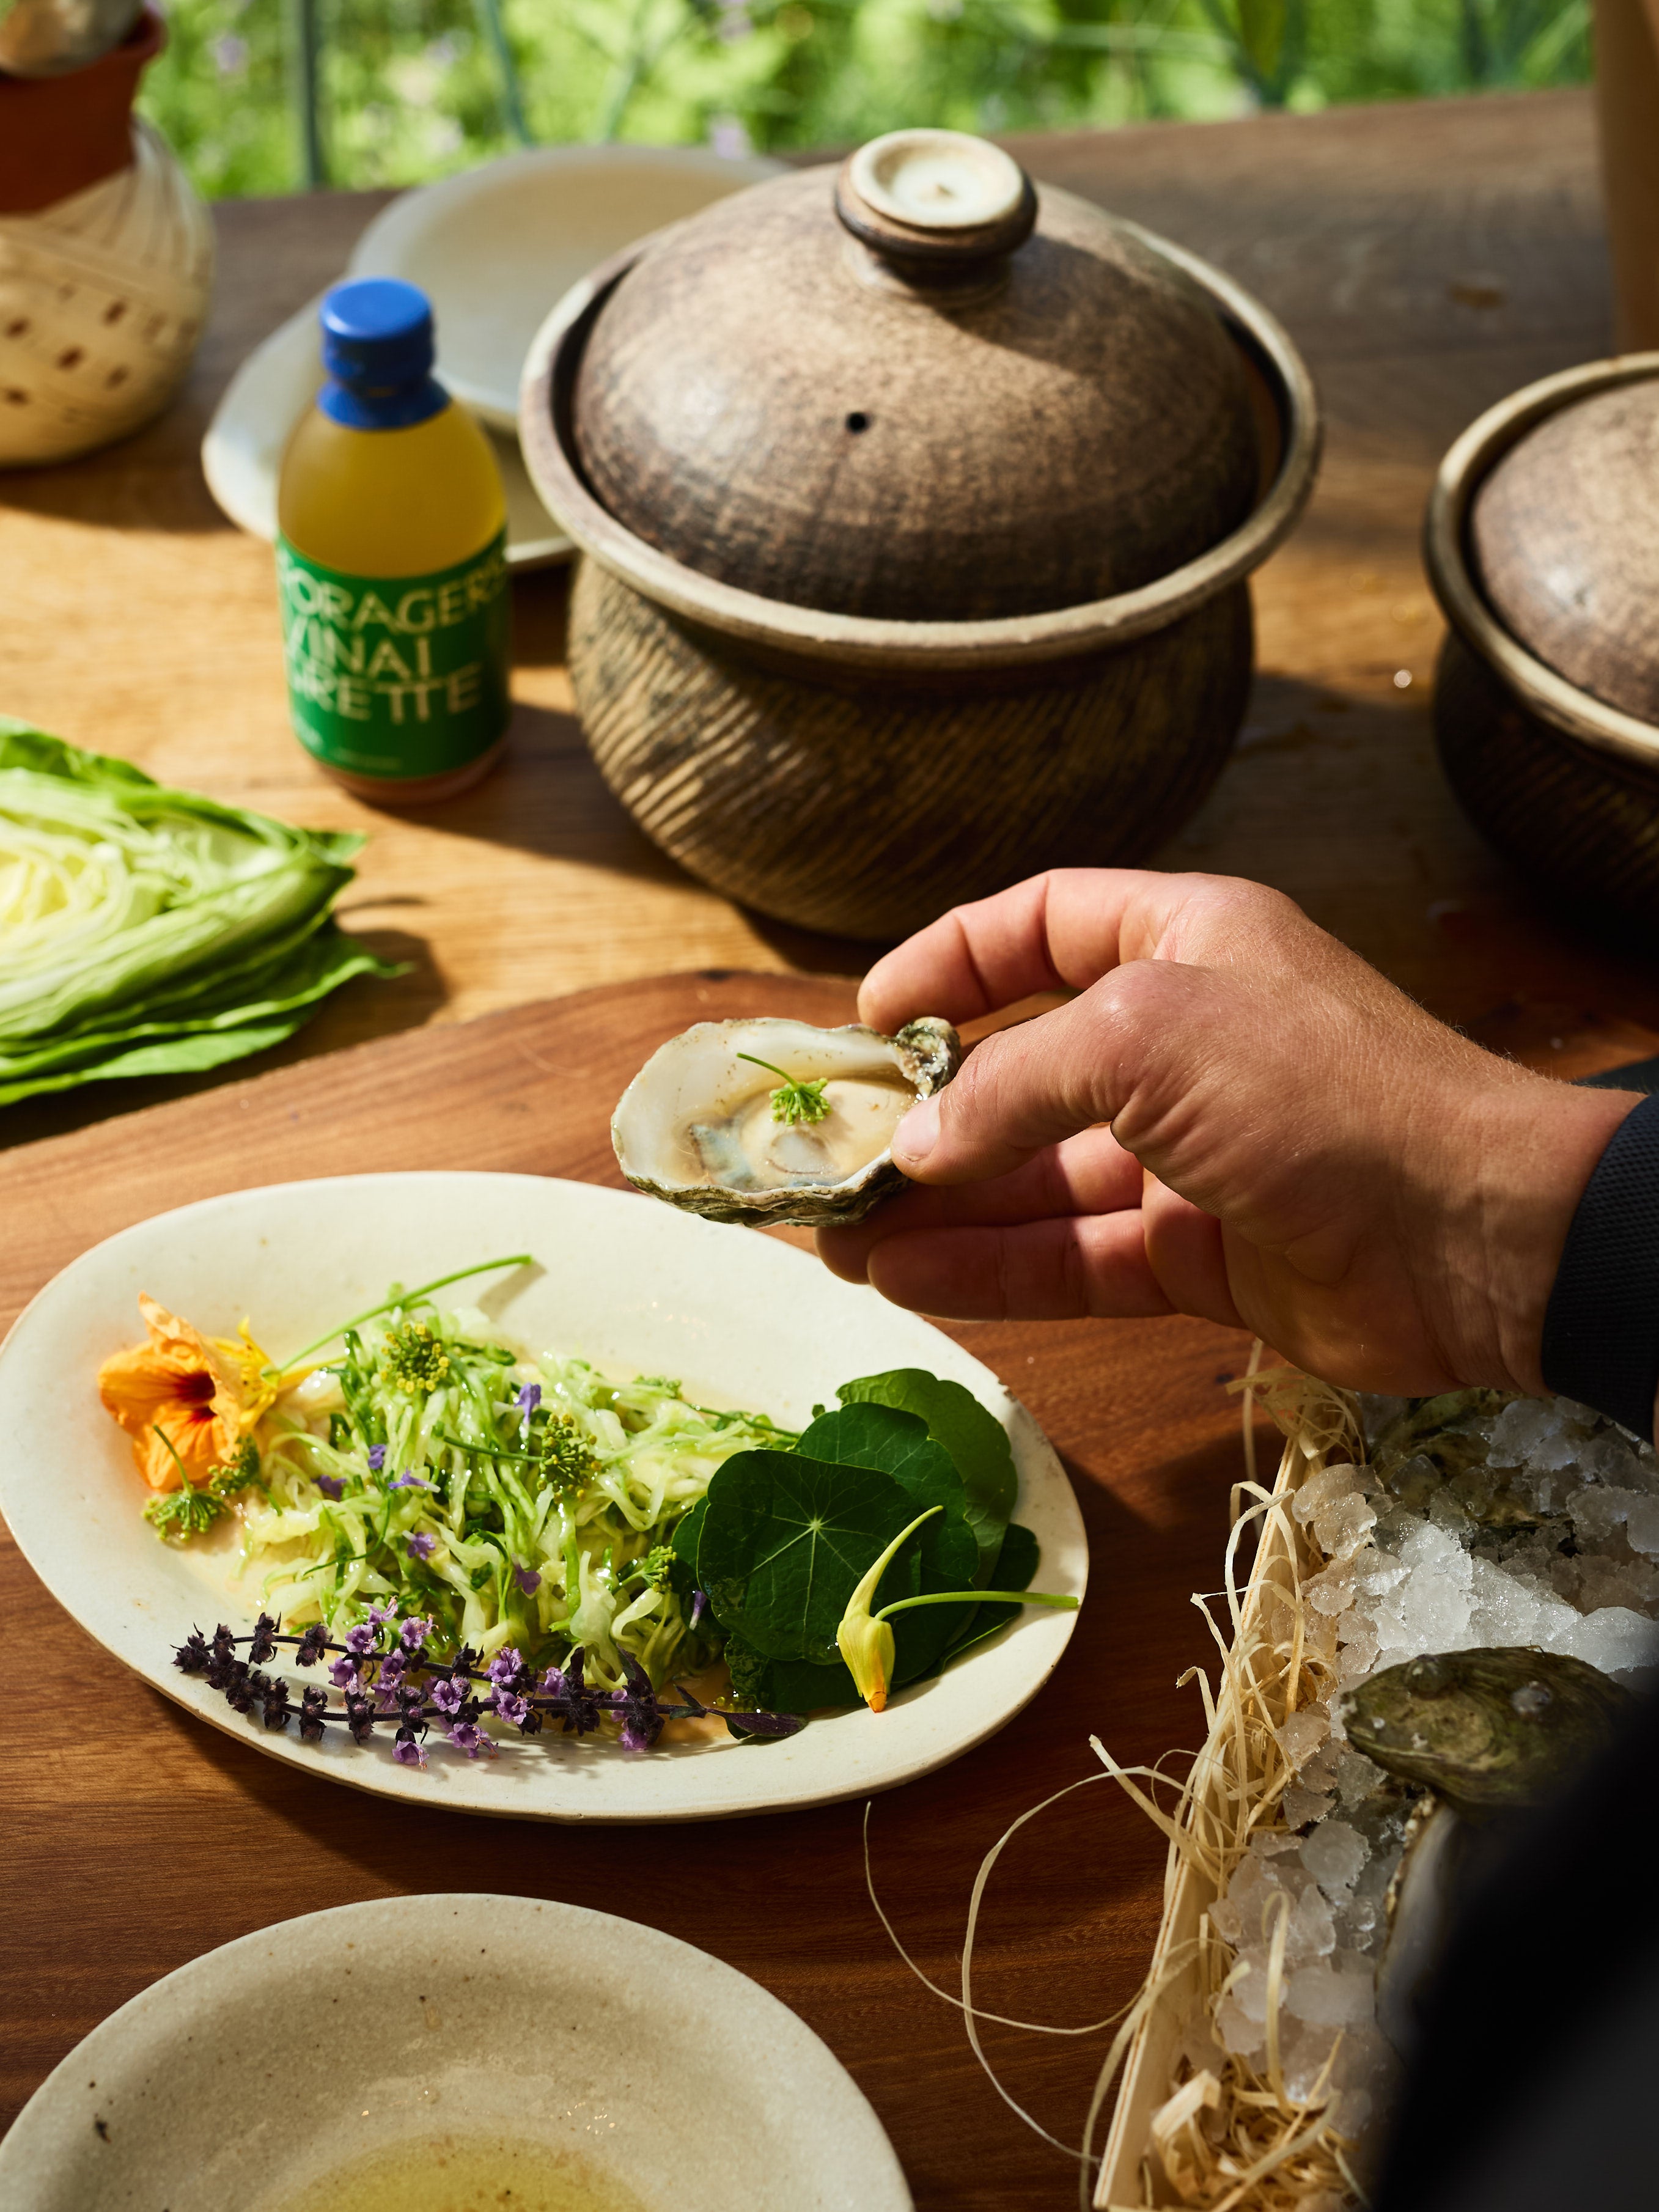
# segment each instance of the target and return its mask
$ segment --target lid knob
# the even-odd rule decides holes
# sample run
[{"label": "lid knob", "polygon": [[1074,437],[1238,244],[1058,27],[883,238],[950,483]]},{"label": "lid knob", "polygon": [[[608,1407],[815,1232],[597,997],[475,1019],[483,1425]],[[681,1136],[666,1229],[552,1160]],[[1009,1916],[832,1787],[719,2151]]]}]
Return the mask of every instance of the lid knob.
[{"label": "lid knob", "polygon": [[951,131],[920,128],[893,131],[866,143],[847,160],[837,178],[834,204],[841,223],[874,258],[859,272],[884,287],[981,295],[1003,281],[1007,258],[1029,238],[1036,219],[1036,196],[1030,177],[1007,153],[987,140]]}]

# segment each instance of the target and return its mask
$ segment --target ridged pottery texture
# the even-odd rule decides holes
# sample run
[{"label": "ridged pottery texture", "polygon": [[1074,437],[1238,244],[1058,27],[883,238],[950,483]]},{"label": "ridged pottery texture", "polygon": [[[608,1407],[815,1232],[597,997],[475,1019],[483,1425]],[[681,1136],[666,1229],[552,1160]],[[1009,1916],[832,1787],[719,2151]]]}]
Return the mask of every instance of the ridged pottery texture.
[{"label": "ridged pottery texture", "polygon": [[1659,569],[1659,540],[1647,483],[1659,442],[1659,352],[1583,364],[1520,389],[1478,417],[1448,451],[1438,472],[1425,520],[1424,556],[1431,583],[1451,627],[1437,669],[1434,721],[1443,766],[1461,803],[1495,845],[1528,874],[1590,907],[1651,922],[1659,919],[1659,640],[1650,603]]},{"label": "ridged pottery texture", "polygon": [[1243,720],[1252,665],[1252,622],[1248,586],[1235,584],[1169,627],[1116,650],[1072,663],[899,681],[776,653],[762,658],[677,617],[584,557],[572,590],[569,671],[586,736],[606,781],[647,836],[690,872],[732,899],[799,927],[871,939],[901,937],[960,901],[977,898],[1049,866],[1126,863],[1149,852],[1196,807],[1219,771]]},{"label": "ridged pottery texture", "polygon": [[1493,670],[1452,634],[1443,645],[1436,676],[1435,728],[1442,763],[1457,798],[1480,829],[1527,876],[1594,908],[1613,910],[1648,923],[1659,921],[1659,775],[1625,759],[1581,743],[1528,708]]}]

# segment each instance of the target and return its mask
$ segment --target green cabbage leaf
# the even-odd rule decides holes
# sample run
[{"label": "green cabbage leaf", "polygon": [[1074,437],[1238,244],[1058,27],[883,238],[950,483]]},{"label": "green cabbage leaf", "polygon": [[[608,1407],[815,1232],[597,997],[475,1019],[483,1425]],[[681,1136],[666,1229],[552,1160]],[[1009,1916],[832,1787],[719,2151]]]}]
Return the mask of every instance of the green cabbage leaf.
[{"label": "green cabbage leaf", "polygon": [[265,1048],[293,1035],[328,994],[355,975],[397,973],[337,927],[331,908],[355,872],[349,863],[363,841],[354,834],[301,830],[193,793],[162,787],[131,763],[77,749],[26,724],[0,716],[0,1105],[93,1079],[202,1071]]}]

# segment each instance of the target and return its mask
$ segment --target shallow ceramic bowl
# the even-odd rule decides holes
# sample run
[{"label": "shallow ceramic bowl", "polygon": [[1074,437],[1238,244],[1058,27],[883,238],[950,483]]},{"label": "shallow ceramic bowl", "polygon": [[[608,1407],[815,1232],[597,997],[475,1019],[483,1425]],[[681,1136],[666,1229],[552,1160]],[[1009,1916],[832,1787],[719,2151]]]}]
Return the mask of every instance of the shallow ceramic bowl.
[{"label": "shallow ceramic bowl", "polygon": [[912,2200],[881,2124],[843,2068],[797,2016],[746,1977],[685,1943],[623,1919],[574,1906],[488,1894],[411,1897],[359,1904],[288,1921],[211,1952],[155,1984],[97,2027],[46,2080],[0,2146],[0,2197],[10,2212],[274,2212],[349,2161],[447,2135],[528,2141],[631,2191],[648,2212],[907,2212]]},{"label": "shallow ceramic bowl", "polygon": [[242,1316],[279,1358],[385,1297],[392,1283],[418,1284],[502,1254],[532,1253],[539,1265],[454,1286],[454,1304],[477,1303],[528,1348],[583,1355],[610,1372],[674,1374],[703,1402],[754,1407],[796,1429],[847,1380],[898,1366],[919,1366],[963,1383],[1007,1428],[1021,1484],[1016,1511],[1041,1544],[1039,1588],[1082,1594],[1087,1550],[1076,1502],[1059,1462],[1030,1416],[982,1365],[936,1329],[771,1237],[704,1222],[649,1199],[549,1178],[447,1172],[365,1176],[240,1192],[186,1207],[126,1230],[73,1262],[25,1310],[0,1352],[0,1509],[30,1565],[82,1626],[155,1688],[266,1754],[386,1797],[497,1815],[599,1821],[672,1820],[800,1808],[880,1790],[933,1770],[994,1735],[1041,1688],[1070,1638],[1075,1613],[1034,1609],[933,1680],[904,1690],[880,1716],[861,1708],[811,1722],[796,1738],[762,1747],[722,1736],[630,1755],[605,1738],[506,1738],[496,1758],[472,1762],[440,1743],[423,1773],[397,1765],[381,1737],[358,1749],[335,1727],[314,1747],[251,1724],[172,1659],[192,1625],[252,1627],[258,1593],[230,1594],[234,1532],[180,1548],[161,1544],[140,1514],[145,1495],[124,1436],[100,1407],[94,1376],[103,1358],[143,1335],[135,1299],[146,1290],[211,1336],[233,1334]]},{"label": "shallow ceramic bowl", "polygon": [[1451,629],[1436,676],[1436,735],[1447,776],[1471,818],[1525,873],[1593,905],[1650,921],[1659,918],[1659,728],[1598,698],[1548,665],[1502,623],[1486,597],[1468,547],[1470,512],[1480,486],[1500,459],[1541,420],[1594,394],[1659,376],[1659,352],[1590,363],[1526,386],[1481,416],[1449,450],[1436,480],[1425,526],[1425,560],[1431,584]]}]

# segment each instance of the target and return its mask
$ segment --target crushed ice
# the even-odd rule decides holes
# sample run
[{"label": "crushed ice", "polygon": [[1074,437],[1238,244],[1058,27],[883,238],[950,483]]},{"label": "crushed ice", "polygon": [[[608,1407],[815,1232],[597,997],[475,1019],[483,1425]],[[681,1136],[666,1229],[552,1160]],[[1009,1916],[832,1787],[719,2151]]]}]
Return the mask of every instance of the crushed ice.
[{"label": "crushed ice", "polygon": [[[1295,1777],[1282,1799],[1285,1829],[1256,1835],[1211,1919],[1237,1955],[1213,2021],[1191,2025],[1182,2050],[1194,2069],[1218,2065],[1217,2043],[1260,2068],[1265,2057],[1270,1953],[1280,1916],[1285,1927],[1279,2009],[1281,2062],[1287,2094],[1297,2103],[1334,2091],[1330,2120],[1341,2134],[1358,2138],[1393,2087],[1398,2059],[1376,2024],[1374,1973],[1387,1936],[1386,1893],[1401,1859],[1410,1807],[1372,1762],[1348,1746],[1330,1704],[1376,1671],[1424,1654],[1528,1644],[1583,1659],[1627,1684],[1659,1662],[1659,1455],[1588,1408],[1565,1400],[1515,1400],[1474,1425],[1486,1440],[1486,1466],[1448,1481],[1421,1457],[1392,1470],[1387,1488],[1370,1470],[1335,1464],[1305,1480],[1292,1505],[1328,1563],[1303,1587],[1306,1604],[1334,1638],[1339,1660],[1334,1698],[1288,1717],[1278,1736]],[[1362,1399],[1368,1438],[1376,1438],[1405,1401]],[[1486,1508],[1501,1489],[1510,1520],[1495,1527]]]}]

